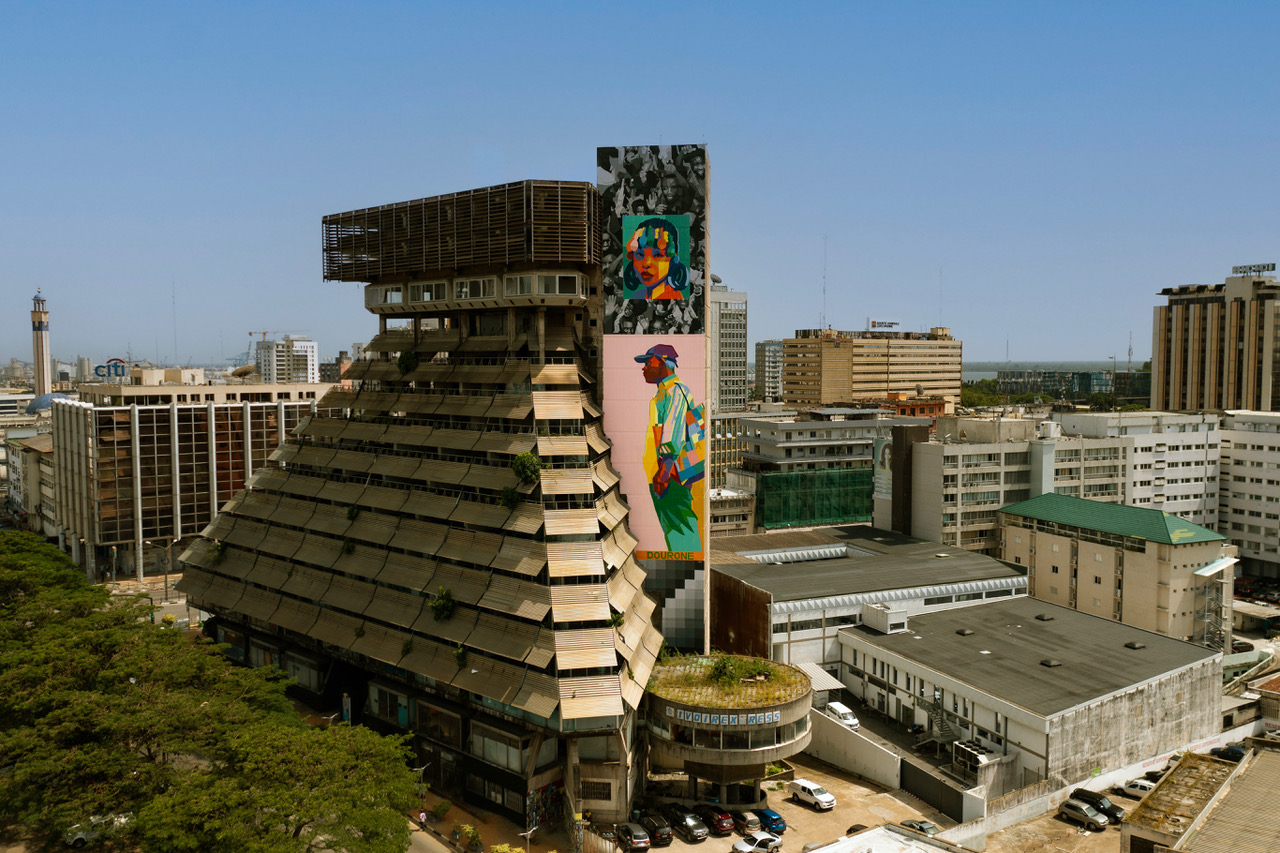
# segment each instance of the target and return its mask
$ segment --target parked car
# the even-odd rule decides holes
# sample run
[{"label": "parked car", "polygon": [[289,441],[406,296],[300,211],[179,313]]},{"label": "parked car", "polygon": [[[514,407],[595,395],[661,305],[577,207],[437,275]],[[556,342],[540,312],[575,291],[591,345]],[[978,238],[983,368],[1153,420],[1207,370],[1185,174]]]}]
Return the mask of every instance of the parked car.
[{"label": "parked car", "polygon": [[825,714],[848,729],[856,731],[860,726],[859,720],[847,706],[839,702],[830,702],[824,710]]},{"label": "parked car", "polygon": [[731,814],[735,830],[744,836],[762,830],[762,825],[758,816],[753,811],[732,811]]},{"label": "parked car", "polygon": [[641,817],[640,824],[649,834],[652,846],[669,846],[673,839],[673,831],[666,818],[654,812],[649,812]]},{"label": "parked car", "polygon": [[1231,653],[1236,654],[1250,652],[1254,651],[1254,646],[1250,643],[1246,641],[1236,639],[1231,642]]},{"label": "parked car", "polygon": [[1077,800],[1067,799],[1058,806],[1058,815],[1067,820],[1081,824],[1094,831],[1102,831],[1109,825],[1108,817],[1095,809],[1091,805]]},{"label": "parked car", "polygon": [[760,820],[764,831],[780,836],[788,828],[784,818],[775,810],[767,808],[759,808],[753,810]]},{"label": "parked car", "polygon": [[782,839],[772,833],[761,831],[757,831],[749,834],[733,844],[732,849],[733,853],[767,853],[780,849],[782,845]]},{"label": "parked car", "polygon": [[1144,797],[1155,787],[1156,783],[1146,778],[1136,778],[1123,783],[1122,790],[1127,794],[1134,797],[1140,798]]},{"label": "parked car", "polygon": [[855,823],[848,828],[845,833],[846,836],[852,835],[868,828],[866,824]]},{"label": "parked car", "polygon": [[1120,806],[1113,804],[1105,794],[1084,788],[1077,788],[1071,792],[1070,798],[1076,800],[1090,804],[1097,810],[1108,817],[1111,823],[1117,825],[1124,819],[1126,813]]},{"label": "parked car", "polygon": [[694,843],[705,840],[709,835],[709,831],[705,823],[693,812],[684,809],[671,823],[673,830],[687,842]]},{"label": "parked car", "polygon": [[702,820],[712,834],[719,835],[726,835],[734,831],[734,822],[729,812],[713,804],[701,803],[693,807],[694,813]]},{"label": "parked car", "polygon": [[74,848],[80,848],[103,839],[121,835],[128,829],[134,818],[133,813],[109,813],[104,815],[93,815],[85,823],[73,825],[64,834],[64,842]]},{"label": "parked car", "polygon": [[618,824],[617,830],[618,842],[624,851],[646,850],[650,848],[652,843],[647,831],[643,826],[635,823]]},{"label": "parked car", "polygon": [[793,801],[807,803],[820,810],[829,810],[835,807],[836,801],[832,795],[819,785],[806,779],[795,779],[789,783],[788,790]]},{"label": "parked car", "polygon": [[938,834],[941,830],[936,825],[927,821],[910,819],[901,821],[901,825],[930,836]]},{"label": "parked car", "polygon": [[1245,747],[1233,745],[1215,748],[1210,750],[1210,755],[1217,758],[1228,761],[1237,763],[1243,759],[1246,753]]}]

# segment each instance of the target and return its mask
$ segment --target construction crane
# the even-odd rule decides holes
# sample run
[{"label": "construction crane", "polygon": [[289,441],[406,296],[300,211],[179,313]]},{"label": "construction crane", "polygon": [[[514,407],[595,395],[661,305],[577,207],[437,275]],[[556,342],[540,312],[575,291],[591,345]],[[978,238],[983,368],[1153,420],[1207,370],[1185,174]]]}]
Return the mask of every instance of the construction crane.
[{"label": "construction crane", "polygon": [[262,342],[265,343],[268,334],[294,334],[307,331],[308,330],[262,330],[260,331],[251,331],[247,334],[251,337],[259,333],[262,337]]}]

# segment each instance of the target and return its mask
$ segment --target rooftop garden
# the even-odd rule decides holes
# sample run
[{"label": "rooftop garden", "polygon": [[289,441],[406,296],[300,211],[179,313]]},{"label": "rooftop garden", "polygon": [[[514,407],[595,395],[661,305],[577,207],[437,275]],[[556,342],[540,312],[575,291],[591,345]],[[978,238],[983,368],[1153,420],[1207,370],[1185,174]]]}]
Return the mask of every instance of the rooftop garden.
[{"label": "rooftop garden", "polygon": [[744,709],[784,704],[805,695],[810,689],[810,680],[803,672],[788,665],[765,660],[721,653],[707,655],[673,655],[662,658],[654,669],[647,687],[648,691],[660,697],[684,704],[709,708]]}]

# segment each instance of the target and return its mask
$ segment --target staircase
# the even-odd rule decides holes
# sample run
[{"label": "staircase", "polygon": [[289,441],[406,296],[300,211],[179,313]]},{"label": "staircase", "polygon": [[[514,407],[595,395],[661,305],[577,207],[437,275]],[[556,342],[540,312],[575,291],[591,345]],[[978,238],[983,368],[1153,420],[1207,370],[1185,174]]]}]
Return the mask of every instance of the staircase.
[{"label": "staircase", "polygon": [[934,740],[943,745],[960,739],[960,735],[948,721],[941,705],[919,698],[916,702],[916,706],[927,711],[931,721],[931,730],[917,738],[916,747]]}]

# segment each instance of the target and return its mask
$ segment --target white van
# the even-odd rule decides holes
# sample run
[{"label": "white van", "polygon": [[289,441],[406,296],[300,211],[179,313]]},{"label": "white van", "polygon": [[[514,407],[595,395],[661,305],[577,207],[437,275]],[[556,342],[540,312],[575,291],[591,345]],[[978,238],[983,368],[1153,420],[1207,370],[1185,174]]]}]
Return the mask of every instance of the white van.
[{"label": "white van", "polygon": [[793,801],[808,803],[819,810],[831,810],[836,804],[835,798],[821,786],[806,779],[795,779],[789,783],[788,788],[789,795]]},{"label": "white van", "polygon": [[825,713],[830,717],[842,725],[851,730],[857,731],[860,726],[859,720],[847,706],[839,702],[829,702],[825,709]]}]

